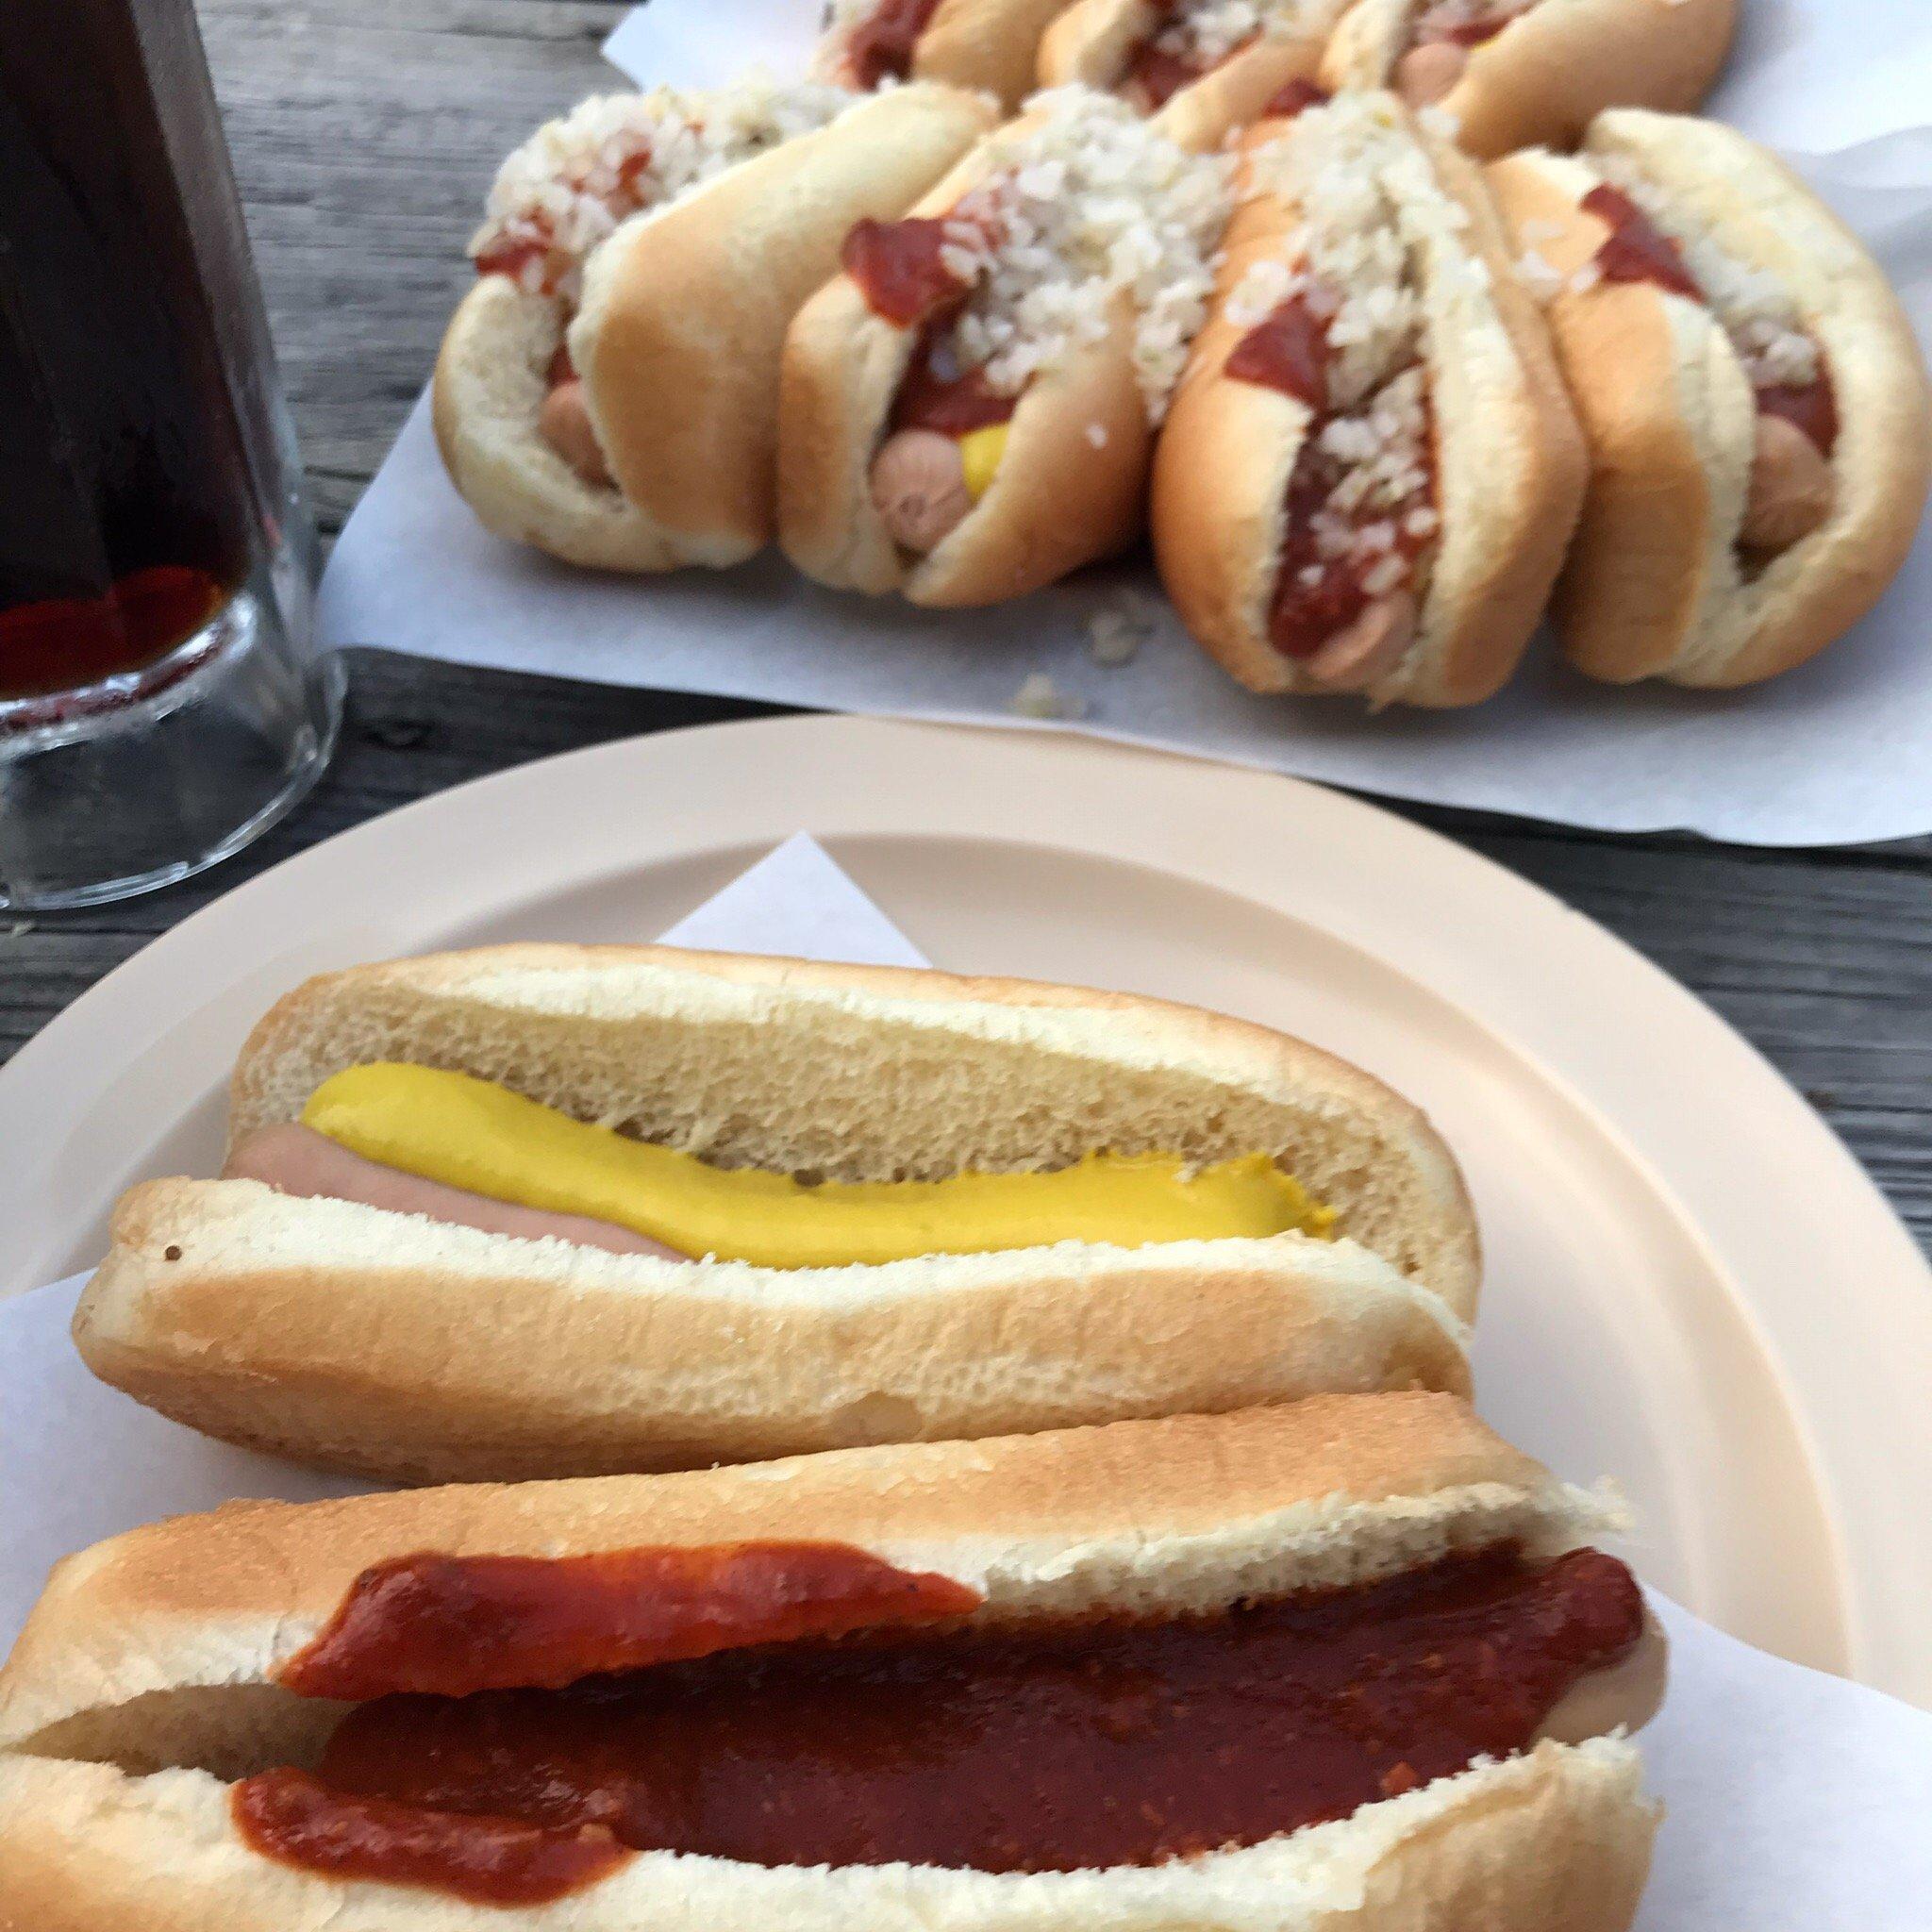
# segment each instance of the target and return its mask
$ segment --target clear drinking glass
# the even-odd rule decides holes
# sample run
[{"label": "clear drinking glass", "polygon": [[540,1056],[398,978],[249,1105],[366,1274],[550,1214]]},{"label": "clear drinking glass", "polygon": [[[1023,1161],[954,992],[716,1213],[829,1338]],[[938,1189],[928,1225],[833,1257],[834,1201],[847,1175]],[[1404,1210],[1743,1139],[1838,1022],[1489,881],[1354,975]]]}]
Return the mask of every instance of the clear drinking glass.
[{"label": "clear drinking glass", "polygon": [[317,657],[311,626],[316,545],[192,0],[0,0],[0,908],[27,910],[94,904],[174,882],[233,852],[283,815],[318,777],[331,751],[341,707],[341,660]]}]

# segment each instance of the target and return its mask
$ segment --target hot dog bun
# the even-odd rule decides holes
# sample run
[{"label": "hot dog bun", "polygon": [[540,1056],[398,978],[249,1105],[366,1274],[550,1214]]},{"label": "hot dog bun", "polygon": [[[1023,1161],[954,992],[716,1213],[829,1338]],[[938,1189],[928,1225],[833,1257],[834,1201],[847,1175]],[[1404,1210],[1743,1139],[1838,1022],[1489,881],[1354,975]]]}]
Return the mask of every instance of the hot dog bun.
[{"label": "hot dog bun", "polygon": [[[1259,36],[1237,49],[1193,82],[1177,90],[1159,108],[1155,119],[1180,144],[1202,154],[1219,149],[1231,132],[1253,122],[1289,81],[1314,77],[1319,72],[1328,34],[1347,0],[1283,0]],[[1043,88],[1075,83],[1112,92],[1122,85],[1134,46],[1163,23],[1150,20],[1144,0],[1074,0],[1054,22],[1041,41],[1039,76]]]},{"label": "hot dog bun", "polygon": [[1271,1152],[1341,1216],[1334,1242],[1298,1234],[1115,1247],[1098,1241],[801,1271],[628,1255],[491,1234],[337,1200],[294,1199],[249,1180],[158,1182],[123,1202],[109,1256],[76,1312],[75,1341],[97,1374],[206,1432],[403,1480],[650,1468],[879,1441],[990,1433],[1293,1397],[1323,1388],[1467,1387],[1462,1325],[1475,1308],[1476,1236],[1455,1162],[1419,1112],[1358,1070],[1268,1029],[1163,1003],[1027,983],[638,948],[517,946],[357,969],[309,982],[270,1012],[242,1055],[233,1088],[233,1138],[296,1118],[325,1078],[373,1058],[446,1065],[718,1163],[843,1180],[1063,1166],[1098,1147],[1160,1149],[1207,1165],[1233,1147]]},{"label": "hot dog bun", "polygon": [[691,563],[722,568],[755,554],[773,537],[778,353],[792,314],[835,268],[840,242],[857,219],[896,216],[992,123],[993,109],[977,96],[926,83],[860,98],[828,124],[738,164],[663,207],[634,217],[588,257],[581,308],[568,326],[569,347],[614,489],[587,483],[537,432],[551,360],[566,333],[564,306],[499,274],[483,275],[458,309],[439,357],[434,386],[434,422],[450,476],[484,522],[499,534],[581,564],[649,572]]},{"label": "hot dog bun", "polygon": [[[940,0],[914,44],[908,78],[935,81],[996,96],[1005,108],[1011,112],[1032,90],[1041,34],[1064,8],[1067,0]],[[875,11],[881,0],[842,0],[832,8],[833,18],[816,59],[816,72],[852,85],[843,54],[851,25]]]},{"label": "hot dog bun", "polygon": [[[1144,325],[1137,290],[1103,288],[1091,274],[1059,264],[1075,306],[1091,304],[1093,333],[1077,332],[1021,390],[1003,457],[988,489],[960,522],[924,556],[899,548],[873,495],[871,472],[920,341],[919,328],[899,326],[876,313],[850,274],[838,275],[801,309],[785,343],[779,413],[779,538],[791,561],[820,583],[940,607],[986,605],[1023,595],[1128,543],[1141,527],[1154,411],[1166,398],[1154,360],[1183,348]],[[1206,258],[1224,213],[1217,197],[1212,234],[1177,235],[1201,219],[1191,204],[1218,163],[1188,156],[1117,101],[1081,88],[1043,94],[1027,114],[987,141],[910,210],[913,217],[944,217],[971,192],[1038,156],[1076,167],[1088,144],[1104,144],[1140,177],[1134,190],[1069,189],[1068,202],[1086,192],[1114,223],[1142,194],[1140,218],[1164,238],[1160,300],[1186,304],[1191,276],[1207,289]]]},{"label": "hot dog bun", "polygon": [[[1729,128],[1701,121],[1621,109],[1599,117],[1576,158],[1529,152],[1493,165],[1491,183],[1522,244],[1550,271],[1549,321],[1592,454],[1593,475],[1578,537],[1557,594],[1556,618],[1568,656],[1587,674],[1617,683],[1656,676],[1689,685],[1726,687],[1759,681],[1807,662],[1867,612],[1890,583],[1912,544],[1926,494],[1932,419],[1921,353],[1893,291],[1863,246],[1777,158]],[[1823,525],[1760,564],[1746,566],[1740,545],[1753,468],[1757,406],[1740,357],[1711,306],[1647,282],[1583,280],[1609,229],[1578,205],[1607,172],[1622,180],[1633,169],[1681,226],[1750,274],[1771,277],[1823,354],[1836,397],[1840,433],[1829,461],[1833,496]]]},{"label": "hot dog bun", "polygon": [[[1457,1551],[1520,1540],[1538,1557],[1577,1545],[1606,1526],[1603,1508],[1501,1442],[1452,1398],[1378,1395],[1012,1440],[847,1452],[737,1471],[373,1496],[301,1507],[245,1504],[131,1532],[59,1566],[0,1680],[0,1853],[15,1923],[74,1932],[140,1924],[155,1932],[259,1932],[325,1919],[346,1932],[415,1924],[447,1930],[525,1922],[425,1891],[331,1879],[266,1862],[236,1837],[224,1780],[309,1757],[342,1707],[295,1698],[272,1683],[372,1563],[416,1553],[564,1556],[600,1550],[801,1538],[846,1542],[904,1566],[942,1573],[985,1593],[978,1622],[1097,1610],[1190,1614],[1260,1594],[1371,1579]],[[911,1865],[807,1870],[661,1853],[641,1855],[569,1902],[571,1923],[595,1931],[667,1921],[831,1932],[915,1923],[944,1931],[1269,1924],[1314,1932],[1528,1932],[1552,1925],[1603,1932],[1626,1926],[1645,1874],[1655,1820],[1633,1746],[1602,1736],[1576,1746],[1549,1741],[1325,1824],[1248,1847],[1150,1866],[1026,1876]],[[1641,1722],[1652,1700],[1640,1692],[1607,1719]]]},{"label": "hot dog bun", "polygon": [[1309,693],[1322,688],[1269,641],[1268,611],[1282,556],[1289,482],[1313,417],[1306,405],[1279,391],[1225,375],[1227,359],[1254,324],[1233,302],[1251,268],[1291,254],[1299,211],[1263,183],[1271,145],[1301,139],[1320,116],[1342,116],[1397,164],[1379,175],[1400,223],[1424,308],[1424,352],[1432,403],[1441,534],[1413,642],[1399,661],[1361,687],[1374,705],[1461,706],[1491,696],[1514,672],[1550,591],[1580,502],[1586,458],[1541,316],[1517,278],[1499,221],[1474,168],[1386,95],[1348,96],[1290,123],[1259,123],[1242,141],[1246,187],[1229,233],[1214,312],[1197,341],[1156,457],[1151,511],[1157,564],[1180,617],[1195,639],[1249,690]]},{"label": "hot dog bun", "polygon": [[[1625,105],[1686,111],[1703,100],[1722,67],[1735,30],[1738,0],[1537,0],[1495,37],[1471,48],[1459,81],[1435,104],[1457,120],[1458,145],[1484,159],[1532,144],[1572,146],[1600,109]],[[1428,0],[1358,0],[1334,29],[1321,76],[1331,89],[1391,86],[1416,16],[1426,10]]]}]

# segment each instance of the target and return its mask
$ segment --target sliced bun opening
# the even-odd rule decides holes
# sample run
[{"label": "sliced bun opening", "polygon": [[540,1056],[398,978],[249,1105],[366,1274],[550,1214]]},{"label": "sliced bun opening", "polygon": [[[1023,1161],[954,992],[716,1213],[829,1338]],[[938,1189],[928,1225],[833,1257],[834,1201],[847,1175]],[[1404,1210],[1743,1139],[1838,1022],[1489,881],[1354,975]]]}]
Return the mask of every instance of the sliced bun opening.
[{"label": "sliced bun opening", "polygon": [[245,1053],[234,1085],[231,1144],[264,1125],[295,1120],[321,1083],[346,1067],[391,1059],[469,1073],[583,1121],[695,1155],[709,1163],[840,1181],[930,1180],[970,1170],[996,1174],[1068,1168],[1093,1152],[1164,1153],[1202,1166],[1264,1153],[1339,1215],[1335,1232],[1361,1242],[1467,1317],[1474,1309],[1476,1257],[1466,1201],[1452,1158],[1418,1111],[1362,1072],[1289,1037],[1188,1008],[1063,988],[622,948],[516,947],[356,970],[309,982],[268,1015]]}]

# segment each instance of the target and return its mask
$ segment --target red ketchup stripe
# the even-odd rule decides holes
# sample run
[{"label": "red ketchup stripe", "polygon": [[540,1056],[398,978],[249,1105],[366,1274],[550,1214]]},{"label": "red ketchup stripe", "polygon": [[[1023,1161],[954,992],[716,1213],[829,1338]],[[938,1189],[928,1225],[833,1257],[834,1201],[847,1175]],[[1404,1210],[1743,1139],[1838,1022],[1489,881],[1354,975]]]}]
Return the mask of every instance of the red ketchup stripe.
[{"label": "red ketchup stripe", "polygon": [[888,223],[867,218],[854,225],[841,249],[841,263],[876,314],[900,327],[920,326],[962,299],[968,289],[941,260],[948,223],[938,218],[912,218]]},{"label": "red ketchup stripe", "polygon": [[338,1878],[431,1889],[477,1904],[497,1907],[535,1906],[556,1901],[602,1879],[635,1856],[601,1824],[552,1829],[508,1817],[440,1812],[404,1802],[346,1796],[300,1770],[280,1769],[247,1778],[233,1787],[229,1809],[240,1835],[252,1848],[276,1861]]},{"label": "red ketchup stripe", "polygon": [[1232,378],[1278,390],[1321,413],[1328,405],[1327,373],[1331,358],[1327,320],[1315,314],[1304,295],[1295,295],[1278,306],[1267,318],[1242,337],[1227,358],[1224,372]]},{"label": "red ketchup stripe", "polygon": [[910,1863],[991,1872],[1062,1872],[1151,1865],[1269,1840],[1523,1749],[1575,1681],[1629,1655],[1643,1628],[1642,1596],[1625,1566],[1596,1551],[1575,1551],[1539,1570],[1507,1547],[1458,1556],[1392,1578],[1183,1619],[1106,1617],[759,1649],[585,1683],[569,1690],[379,1699],[349,1713],[325,1749],[317,1774],[271,1773],[236,1792],[236,1821],[258,1850],[309,1869],[440,1887],[499,1904],[559,1895],[610,1871],[623,1848],[684,1852],[766,1867]]},{"label": "red ketchup stripe", "polygon": [[1594,259],[1605,279],[1615,282],[1648,282],[1693,300],[1704,301],[1703,292],[1686,264],[1677,243],[1660,231],[1637,204],[1622,191],[1607,183],[1592,189],[1580,203],[1581,209],[1606,223],[1611,230]]},{"label": "red ketchup stripe", "polygon": [[846,55],[857,86],[865,92],[875,88],[886,78],[906,79],[910,74],[918,40],[931,21],[940,0],[883,0],[871,15],[854,29],[847,42]]},{"label": "red ketchup stripe", "polygon": [[590,1675],[708,1656],[725,1649],[956,1618],[980,1605],[976,1591],[939,1574],[904,1572],[862,1550],[834,1543],[748,1542],[691,1548],[641,1548],[564,1557],[413,1556],[377,1564],[360,1574],[323,1633],[281,1669],[276,1681],[299,1695],[355,1700],[409,1691],[458,1696],[494,1688],[561,1687]]},{"label": "red ketchup stripe", "polygon": [[1332,93],[1312,80],[1303,76],[1286,82],[1263,108],[1260,119],[1291,119],[1311,108],[1326,105],[1332,100]]}]

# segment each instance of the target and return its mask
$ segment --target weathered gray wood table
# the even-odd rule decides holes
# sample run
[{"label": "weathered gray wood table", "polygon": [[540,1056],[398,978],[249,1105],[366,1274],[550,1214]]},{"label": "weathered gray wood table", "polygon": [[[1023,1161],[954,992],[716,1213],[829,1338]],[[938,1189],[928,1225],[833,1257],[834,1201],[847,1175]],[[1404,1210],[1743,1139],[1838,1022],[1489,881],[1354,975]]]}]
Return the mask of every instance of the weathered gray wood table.
[{"label": "weathered gray wood table", "polygon": [[[201,0],[203,19],[321,520],[338,529],[424,382],[443,321],[464,281],[463,247],[497,159],[532,126],[608,78],[596,46],[623,8],[613,0]],[[1752,852],[1673,838],[1610,839],[1420,808],[1409,815],[1445,830],[1551,890],[1632,942],[1721,1009],[1821,1107],[1932,1249],[1932,840],[1815,855]],[[571,746],[752,712],[754,707],[436,667],[374,652],[356,655],[352,710],[339,764],[295,823],[207,881],[105,911],[0,934],[0,1056],[17,1046],[99,975],[218,891],[308,843],[442,786]]]}]

